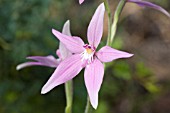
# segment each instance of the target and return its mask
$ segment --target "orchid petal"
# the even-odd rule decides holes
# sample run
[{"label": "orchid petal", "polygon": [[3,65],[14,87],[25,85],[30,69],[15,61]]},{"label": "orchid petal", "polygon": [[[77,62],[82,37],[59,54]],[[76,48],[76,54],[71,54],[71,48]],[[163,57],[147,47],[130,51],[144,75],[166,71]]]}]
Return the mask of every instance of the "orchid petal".
[{"label": "orchid petal", "polygon": [[170,14],[164,9],[158,5],[152,3],[147,1],[137,0],[128,0],[128,2],[132,2],[137,4],[141,6],[146,6],[157,10],[163,13],[169,17],[170,17]]},{"label": "orchid petal", "polygon": [[103,3],[99,5],[94,15],[93,16],[91,21],[88,27],[88,33],[87,31],[88,39],[89,44],[97,48],[97,47],[101,40],[103,32],[103,26],[104,14],[105,10],[104,3]]},{"label": "orchid petal", "polygon": [[75,53],[80,53],[84,51],[83,44],[84,46],[84,43],[81,38],[73,36],[69,36],[65,35],[54,29],[52,29],[52,33],[65,45],[70,52]]},{"label": "orchid petal", "polygon": [[63,28],[62,33],[66,35],[71,36],[70,27],[70,22],[71,21],[67,20],[64,25]]},{"label": "orchid petal", "polygon": [[114,49],[108,46],[105,46],[101,48],[96,54],[96,55],[99,59],[100,61],[105,62],[109,62],[116,59],[123,58],[128,58],[134,55],[126,52],[125,52]]},{"label": "orchid petal", "polygon": [[82,70],[83,66],[82,67],[83,63],[81,60],[81,55],[79,54],[75,54],[77,55],[73,55],[67,58],[60,63],[57,68],[52,75],[45,85],[43,87],[41,91],[41,94],[44,94],[48,92],[54,88],[55,87],[72,79],[73,78]]},{"label": "orchid petal", "polygon": [[55,59],[54,57],[50,55],[51,56],[44,56],[46,57],[40,56],[31,56],[26,58],[29,59],[34,60],[36,61],[22,63],[18,65],[17,65],[16,69],[19,70],[26,67],[33,66],[41,66],[54,67],[52,68],[59,66],[57,65],[61,62],[60,61],[59,59]]},{"label": "orchid petal", "polygon": [[[71,53],[62,42],[60,42],[59,47],[59,52],[61,56],[62,61],[63,60],[67,57],[71,55]],[[71,36],[70,29],[70,21],[69,20],[67,21],[66,22],[63,27],[62,33],[68,36]]]},{"label": "orchid petal", "polygon": [[104,67],[102,63],[96,58],[93,62],[93,63],[90,64],[86,66],[84,75],[85,83],[87,90],[89,95],[90,101],[93,107],[94,108],[96,109],[98,105],[98,93],[100,89],[103,79],[104,73]]},{"label": "orchid petal", "polygon": [[79,0],[79,4],[82,4],[84,1],[85,0]]},{"label": "orchid petal", "polygon": [[[27,67],[34,66],[47,66],[38,62],[24,62],[26,63],[22,63],[18,65],[17,64],[16,70],[20,70]],[[46,67],[50,67],[52,66],[48,66]]]}]

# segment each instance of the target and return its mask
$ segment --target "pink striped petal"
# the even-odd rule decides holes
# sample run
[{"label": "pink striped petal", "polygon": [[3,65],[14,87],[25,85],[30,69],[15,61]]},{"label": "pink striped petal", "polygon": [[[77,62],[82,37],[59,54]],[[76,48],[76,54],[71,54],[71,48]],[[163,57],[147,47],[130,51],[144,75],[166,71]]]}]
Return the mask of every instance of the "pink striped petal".
[{"label": "pink striped petal", "polygon": [[50,55],[51,56],[44,56],[46,57],[40,56],[31,56],[26,58],[29,59],[34,60],[36,61],[22,63],[22,64],[17,65],[16,69],[19,70],[26,67],[33,66],[42,66],[53,67],[57,67],[60,62],[60,60],[59,59],[55,59],[54,57]]},{"label": "pink striped petal", "polygon": [[96,58],[90,65],[86,66],[85,71],[84,77],[85,81],[85,83],[90,99],[91,105],[94,106],[92,107],[96,109],[98,105],[98,93],[100,89],[103,79],[104,73],[104,67],[102,63]]},{"label": "pink striped petal", "polygon": [[84,43],[81,38],[72,36],[69,36],[65,35],[54,29],[52,29],[52,33],[65,45],[70,52],[75,53],[80,53],[84,51],[83,44],[84,46]]},{"label": "pink striped petal", "polygon": [[126,0],[129,2],[135,3],[139,5],[140,6],[144,6],[152,8],[159,11],[163,13],[169,17],[170,17],[170,14],[164,9],[160,6],[147,1],[137,0]]},{"label": "pink striped petal", "polygon": [[116,59],[123,58],[128,58],[133,56],[134,55],[126,52],[125,52],[114,49],[108,46],[105,46],[101,48],[96,54],[100,61],[105,62],[109,62]]},{"label": "pink striped petal", "polygon": [[97,47],[99,44],[101,40],[103,32],[103,24],[104,14],[105,10],[104,3],[103,3],[99,5],[95,13],[92,18],[92,19],[88,27],[88,30],[87,35],[89,44],[97,48]]},{"label": "pink striped petal", "polygon": [[41,91],[42,94],[44,94],[50,91],[51,90],[55,87],[68,81],[75,77],[82,69],[83,68],[82,64],[83,66],[83,62],[81,60],[81,55],[79,54],[75,54],[77,55],[73,55],[67,58],[59,64],[57,68],[50,78],[47,82],[43,87]]},{"label": "pink striped petal", "polygon": [[[62,42],[60,42],[59,47],[59,52],[62,60],[63,60],[67,57],[71,55],[71,53]],[[66,22],[63,27],[62,33],[68,36],[72,36],[71,35],[70,30],[70,21],[69,20],[67,21]],[[70,38],[71,38],[72,37],[70,37]]]},{"label": "pink striped petal", "polygon": [[79,4],[82,4],[84,1],[85,0],[79,0]]}]

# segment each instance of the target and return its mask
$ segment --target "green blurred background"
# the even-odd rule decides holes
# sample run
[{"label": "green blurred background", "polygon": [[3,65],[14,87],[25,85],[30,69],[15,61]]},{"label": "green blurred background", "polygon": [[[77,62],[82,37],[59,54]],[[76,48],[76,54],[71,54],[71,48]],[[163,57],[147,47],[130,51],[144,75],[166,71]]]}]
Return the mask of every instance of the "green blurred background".
[{"label": "green blurred background", "polygon": [[[86,30],[89,22],[96,8],[103,0],[86,0],[81,7],[78,3],[78,0],[0,0],[0,113],[64,113],[65,102],[64,85],[61,85],[53,89],[52,91],[45,95],[41,95],[40,91],[42,87],[46,82],[55,69],[37,66],[26,68],[20,71],[16,71],[16,65],[23,62],[28,61],[24,58],[31,55],[40,55],[45,56],[50,54],[56,56],[55,52],[58,47],[59,41],[51,34],[51,29],[54,28],[60,31],[65,21],[69,19],[71,23],[71,29],[72,35],[83,37],[83,40],[87,42],[86,37]],[[98,109],[93,112],[96,113],[170,113],[170,50],[170,19],[159,12],[148,8],[143,8],[131,3],[127,3],[123,11],[119,22],[118,31],[116,35],[113,47],[117,49],[124,50],[136,54],[131,59],[120,59],[108,64],[108,67],[105,71],[104,81],[101,88],[99,96],[99,104]],[[85,107],[87,94],[83,77],[83,70],[74,80],[74,94],[73,113],[83,113]],[[152,2],[160,5],[170,12],[170,0],[152,0]],[[101,45],[105,45],[107,34],[107,15],[105,15],[104,33]],[[112,13],[114,12],[119,0],[109,0]]]}]

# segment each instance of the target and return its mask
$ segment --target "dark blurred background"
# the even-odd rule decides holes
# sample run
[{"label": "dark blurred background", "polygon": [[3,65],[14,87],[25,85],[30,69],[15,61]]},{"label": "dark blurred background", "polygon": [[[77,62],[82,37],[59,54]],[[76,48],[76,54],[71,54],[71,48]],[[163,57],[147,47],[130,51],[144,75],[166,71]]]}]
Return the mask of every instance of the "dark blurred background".
[{"label": "dark blurred background", "polygon": [[[40,55],[45,56],[50,54],[56,56],[55,52],[58,47],[59,41],[51,34],[51,29],[54,28],[60,31],[65,21],[69,19],[71,23],[71,29],[72,35],[81,36],[87,43],[86,36],[87,27],[95,10],[102,0],[87,0],[81,5],[78,4],[78,0],[0,0],[0,113],[64,113],[65,101],[64,85],[61,85],[53,89],[52,91],[45,95],[41,95],[40,91],[42,87],[48,79],[55,69],[37,66],[26,68],[16,72],[16,65],[26,61],[25,57],[32,55]],[[120,59],[108,64],[108,67],[105,71],[104,81],[101,88],[99,98],[99,104],[98,109],[93,112],[96,113],[170,113],[170,30],[170,19],[158,11],[148,8],[143,8],[131,3],[127,3],[120,18],[118,29],[113,46],[117,49],[124,50],[136,55],[129,59]],[[83,77],[83,70],[74,80],[74,96],[73,113],[83,113],[85,107],[87,94]],[[170,0],[149,0],[160,5],[170,12]],[[105,15],[104,33],[101,45],[105,45],[107,34],[107,15]],[[113,14],[117,5],[119,0],[109,0],[112,13]]]}]

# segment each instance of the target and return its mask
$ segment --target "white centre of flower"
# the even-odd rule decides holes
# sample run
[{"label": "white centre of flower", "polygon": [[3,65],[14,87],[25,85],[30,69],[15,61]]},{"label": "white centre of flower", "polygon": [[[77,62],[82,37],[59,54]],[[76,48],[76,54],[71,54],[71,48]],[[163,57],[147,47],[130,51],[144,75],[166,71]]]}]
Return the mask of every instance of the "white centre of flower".
[{"label": "white centre of flower", "polygon": [[88,63],[91,63],[93,61],[93,57],[95,52],[95,48],[90,45],[86,44],[83,46],[85,48],[84,52],[81,53],[82,58],[82,62],[83,60],[87,60]]}]

